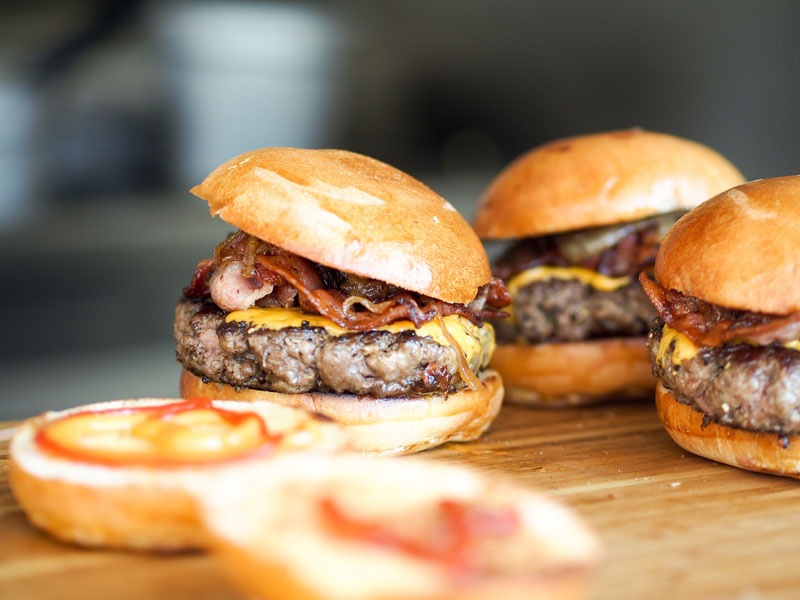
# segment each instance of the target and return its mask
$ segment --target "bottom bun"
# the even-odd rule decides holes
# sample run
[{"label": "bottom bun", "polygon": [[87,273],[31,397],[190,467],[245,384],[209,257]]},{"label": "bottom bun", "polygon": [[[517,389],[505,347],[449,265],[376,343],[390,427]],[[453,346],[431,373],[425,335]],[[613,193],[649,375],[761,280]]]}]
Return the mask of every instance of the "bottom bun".
[{"label": "bottom bun", "polygon": [[646,350],[644,338],[616,338],[583,342],[538,344],[529,346],[517,344],[499,345],[493,355],[492,366],[503,376],[507,401],[537,406],[552,407],[583,405],[620,399],[634,399],[651,397],[656,380],[652,374],[652,366]]},{"label": "bottom bun", "polygon": [[800,436],[792,435],[783,437],[773,432],[759,432],[745,430],[713,422],[703,425],[704,413],[688,405],[678,402],[674,395],[660,383],[656,390],[656,403],[659,417],[663,423],[667,432],[678,445],[690,452],[715,461],[753,471],[798,478],[800,474]]},{"label": "bottom bun", "polygon": [[487,370],[480,377],[484,387],[479,391],[465,390],[454,393],[395,398],[377,398],[342,394],[312,393],[291,394],[235,387],[210,381],[207,383],[183,368],[180,380],[180,394],[183,398],[202,397],[249,402],[263,400],[285,405],[305,408],[326,416],[346,427],[349,432],[354,447],[363,452],[384,455],[402,455],[420,451],[451,441],[471,441],[480,437],[498,414],[503,400],[503,381],[496,371]]},{"label": "bottom bun", "polygon": [[146,550],[171,551],[198,548],[204,546],[205,534],[197,521],[194,501],[184,490],[162,486],[98,486],[77,482],[41,478],[24,468],[19,461],[12,459],[10,465],[10,482],[14,495],[33,525],[60,540],[84,546]]},{"label": "bottom bun", "polygon": [[206,534],[198,519],[196,502],[191,490],[207,488],[209,479],[221,471],[234,471],[252,463],[270,462],[275,455],[299,451],[308,451],[322,454],[344,452],[350,449],[350,442],[345,432],[334,424],[304,411],[261,402],[249,406],[231,402],[214,402],[214,406],[230,411],[254,412],[262,418],[269,431],[282,436],[279,444],[271,454],[246,456],[216,462],[187,464],[182,466],[133,466],[92,463],[49,453],[37,443],[37,434],[50,423],[72,414],[123,408],[152,407],[180,401],[175,399],[151,399],[147,398],[104,402],[41,415],[23,423],[12,438],[9,480],[13,494],[32,524],[60,540],[85,546],[141,550],[171,551],[202,548],[206,545]]}]

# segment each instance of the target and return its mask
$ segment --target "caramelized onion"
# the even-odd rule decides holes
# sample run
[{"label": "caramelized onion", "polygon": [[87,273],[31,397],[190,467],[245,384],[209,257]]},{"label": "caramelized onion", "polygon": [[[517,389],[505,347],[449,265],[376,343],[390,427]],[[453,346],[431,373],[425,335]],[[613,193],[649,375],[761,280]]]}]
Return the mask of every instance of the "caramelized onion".
[{"label": "caramelized onion", "polygon": [[683,213],[672,212],[630,223],[626,223],[600,227],[575,232],[560,234],[554,238],[559,251],[565,258],[573,264],[579,264],[615,246],[624,238],[632,233],[638,233],[647,229],[653,229],[658,241],[662,239]]},{"label": "caramelized onion", "polygon": [[354,304],[358,304],[362,306],[372,313],[375,314],[382,314],[391,306],[393,302],[391,299],[380,303],[375,303],[361,296],[350,296],[343,302],[343,312],[347,314],[351,312],[351,309]]},{"label": "caramelized onion", "polygon": [[551,235],[525,238],[510,246],[498,260],[493,270],[494,274],[507,280],[526,270],[541,266],[567,267],[578,266],[594,270],[611,277],[634,276],[643,270],[651,270],[660,244],[667,231],[682,215],[678,212],[672,212],[635,222]]},{"label": "caramelized onion", "polygon": [[259,240],[251,235],[245,244],[245,249],[244,262],[242,263],[241,276],[245,278],[251,278],[253,275],[253,270],[257,251],[259,244]]},{"label": "caramelized onion", "polygon": [[590,257],[594,256],[612,247],[629,234],[635,231],[631,224],[605,226],[578,232],[559,235],[554,239],[559,251],[571,264],[579,264]]},{"label": "caramelized onion", "polygon": [[459,373],[462,379],[467,386],[475,392],[483,388],[483,385],[472,370],[467,361],[465,354],[459,344],[447,329],[441,314],[437,312],[435,318],[437,323],[441,329],[444,336],[454,349],[456,353],[456,357]]}]

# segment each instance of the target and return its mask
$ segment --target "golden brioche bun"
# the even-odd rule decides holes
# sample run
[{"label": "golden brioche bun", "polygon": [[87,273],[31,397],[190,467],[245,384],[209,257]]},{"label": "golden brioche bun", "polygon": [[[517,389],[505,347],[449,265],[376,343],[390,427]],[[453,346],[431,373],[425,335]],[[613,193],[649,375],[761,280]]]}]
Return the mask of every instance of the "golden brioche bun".
[{"label": "golden brioche bun", "polygon": [[777,433],[748,431],[714,422],[709,423],[703,428],[704,413],[678,401],[672,393],[659,383],[656,389],[656,403],[659,416],[665,427],[667,432],[678,445],[690,452],[712,460],[748,470],[798,478],[800,474],[800,436],[796,435],[785,436],[789,446],[785,447]]},{"label": "golden brioche bun", "polygon": [[[418,459],[373,459],[351,455],[310,460],[299,456],[282,458],[263,469],[253,469],[246,487],[225,474],[201,498],[205,521],[224,567],[248,597],[278,600],[302,598],[320,600],[465,599],[582,598],[589,569],[595,563],[599,548],[596,539],[567,509],[537,493],[505,479],[489,477],[474,470]],[[434,514],[442,500],[459,502],[482,509],[513,509],[520,520],[519,530],[481,550],[479,555],[501,571],[460,577],[436,561],[405,553],[391,546],[338,537],[320,526],[319,501],[331,500],[344,511],[367,523],[401,523],[405,534],[421,529],[423,540],[435,527],[424,516]]]},{"label": "golden brioche bun", "polygon": [[[198,520],[195,503],[188,491],[193,488],[207,486],[207,479],[220,470],[234,470],[249,462],[262,462],[273,458],[256,457],[181,467],[110,466],[80,462],[49,454],[40,449],[35,440],[37,433],[47,424],[74,413],[129,407],[152,406],[181,401],[177,399],[135,399],[99,403],[57,412],[49,412],[24,422],[15,434],[10,447],[11,462],[10,481],[12,492],[32,524],[61,540],[86,546],[149,550],[179,550],[203,547],[206,535]],[[215,401],[214,405],[227,410],[258,413],[264,420],[270,433],[284,435],[275,451],[312,450],[322,453],[344,451],[350,447],[349,437],[342,428],[305,411],[263,402],[246,405],[240,403]]]},{"label": "golden brioche bun", "polygon": [[502,375],[506,392],[506,401],[541,406],[583,405],[610,400],[651,396],[656,380],[652,374],[652,366],[646,350],[644,338],[614,338],[608,339],[566,343],[548,343],[535,345],[503,344],[497,347],[492,359],[492,366]]},{"label": "golden brioche bun", "polygon": [[560,139],[535,148],[517,159],[498,175],[482,197],[473,225],[480,238],[503,239],[534,236],[631,221],[662,213],[691,209],[713,195],[745,181],[738,170],[720,154],[700,144],[669,135],[633,129]]},{"label": "golden brioche bun", "polygon": [[661,285],[729,308],[777,314],[788,314],[800,311],[800,255],[797,236],[800,229],[800,176],[788,176],[754,181],[731,189],[716,196],[680,219],[665,238],[658,254],[655,269],[656,278]]},{"label": "golden brioche bun", "polygon": [[332,268],[379,280],[445,301],[466,304],[473,300],[479,287],[487,283],[491,276],[488,260],[482,245],[469,225],[449,203],[416,179],[384,163],[362,155],[340,150],[313,150],[286,148],[266,148],[245,153],[221,165],[190,192],[209,202],[211,213],[246,232],[289,251]]},{"label": "golden brioche bun", "polygon": [[200,397],[248,402],[263,400],[289,406],[306,408],[332,419],[348,429],[354,448],[363,452],[384,455],[401,455],[420,451],[450,441],[472,441],[481,436],[499,412],[503,396],[503,383],[496,371],[488,370],[479,375],[484,387],[478,391],[467,389],[455,393],[396,398],[377,398],[344,394],[309,393],[291,394],[236,387],[211,381],[206,382],[183,368],[180,379],[180,394],[183,398]]}]

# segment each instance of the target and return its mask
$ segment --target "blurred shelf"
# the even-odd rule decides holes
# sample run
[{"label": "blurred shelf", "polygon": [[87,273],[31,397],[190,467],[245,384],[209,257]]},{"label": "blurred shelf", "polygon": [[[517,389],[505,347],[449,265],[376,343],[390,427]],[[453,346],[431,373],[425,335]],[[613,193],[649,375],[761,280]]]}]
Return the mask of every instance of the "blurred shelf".
[{"label": "blurred shelf", "polygon": [[0,420],[26,418],[51,409],[62,409],[84,404],[114,399],[140,397],[176,397],[178,393],[179,366],[175,360],[174,345],[169,338],[161,343],[98,352],[58,355],[45,355],[37,358],[3,362],[0,368],[0,379],[3,383],[4,394],[0,404]]}]

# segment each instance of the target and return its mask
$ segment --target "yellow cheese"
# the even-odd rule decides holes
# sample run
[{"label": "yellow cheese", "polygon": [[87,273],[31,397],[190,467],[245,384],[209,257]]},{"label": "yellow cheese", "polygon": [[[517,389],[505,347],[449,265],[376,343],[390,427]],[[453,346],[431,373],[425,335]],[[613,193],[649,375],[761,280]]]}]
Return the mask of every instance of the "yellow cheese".
[{"label": "yellow cheese", "polygon": [[[691,359],[698,353],[699,349],[688,337],[664,324],[656,359],[660,363],[673,341],[675,342],[675,347],[671,359],[673,364],[680,364],[686,360]],[[795,350],[800,351],[800,340],[793,340],[780,345]],[[732,343],[741,343],[734,340]]]},{"label": "yellow cheese", "polygon": [[671,357],[672,363],[677,365],[695,356],[698,352],[698,347],[685,335],[664,325],[656,359],[661,364],[663,357],[673,342],[676,343]]},{"label": "yellow cheese", "polygon": [[[275,330],[291,327],[302,327],[305,323],[309,327],[319,327],[325,329],[328,334],[338,336],[355,332],[339,326],[324,316],[307,314],[296,308],[252,308],[244,311],[235,311],[226,316],[226,322],[246,322],[256,329],[261,328]],[[491,325],[486,323],[480,328],[465,318],[458,315],[448,315],[443,319],[448,332],[452,335],[462,350],[467,360],[474,370],[488,364],[495,347],[494,331]],[[430,338],[441,345],[447,347],[451,345],[435,321],[426,322],[417,330],[411,321],[401,320],[375,329],[395,333],[411,330],[418,336]]]},{"label": "yellow cheese", "polygon": [[507,282],[507,287],[511,295],[515,296],[521,288],[531,283],[548,279],[577,280],[584,284],[589,285],[601,291],[608,292],[618,289],[630,283],[630,277],[610,277],[589,269],[578,267],[562,267],[540,266],[523,271],[512,278]]}]

